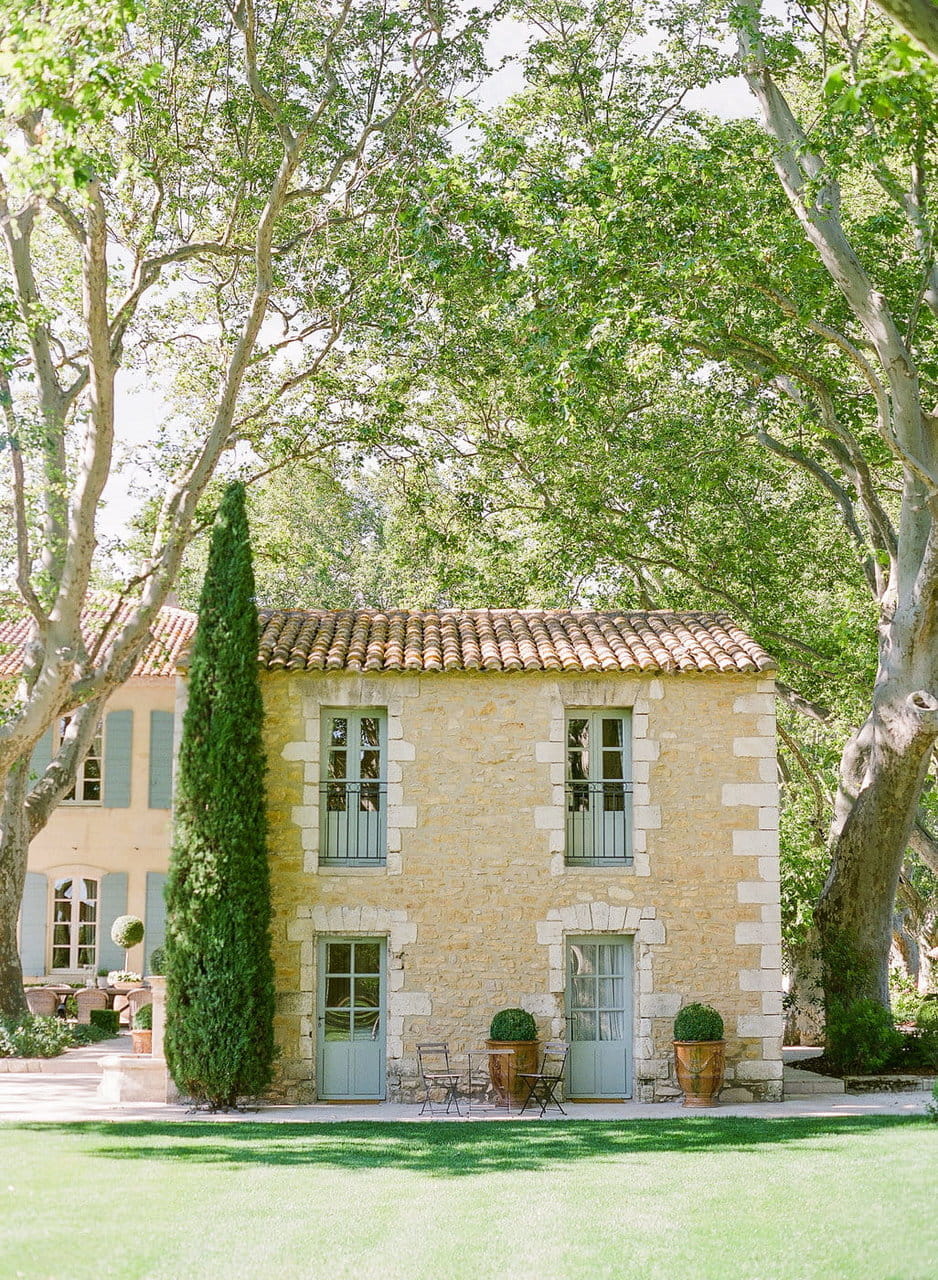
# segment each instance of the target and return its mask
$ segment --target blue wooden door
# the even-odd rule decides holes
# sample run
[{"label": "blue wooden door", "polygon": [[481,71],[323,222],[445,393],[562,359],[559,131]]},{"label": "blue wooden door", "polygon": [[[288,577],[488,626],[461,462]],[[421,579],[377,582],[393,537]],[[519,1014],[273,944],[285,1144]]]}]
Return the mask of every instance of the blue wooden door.
[{"label": "blue wooden door", "polygon": [[319,951],[318,1065],[318,1095],[322,1100],[381,1099],[385,1096],[386,985],[385,944],[383,939],[365,938],[322,938]]},{"label": "blue wooden door", "polygon": [[623,1098],[631,1095],[632,981],[632,941],[626,938],[608,939],[587,936],[568,940],[566,997],[570,1048],[567,1091],[569,1096],[584,1098]]}]

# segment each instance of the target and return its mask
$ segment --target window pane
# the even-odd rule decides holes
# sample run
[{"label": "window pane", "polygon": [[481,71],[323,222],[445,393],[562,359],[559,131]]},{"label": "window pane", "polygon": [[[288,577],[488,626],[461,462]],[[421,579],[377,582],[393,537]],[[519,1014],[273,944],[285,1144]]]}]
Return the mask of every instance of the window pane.
[{"label": "window pane", "polygon": [[57,947],[53,948],[52,965],[52,969],[65,969],[70,967],[70,960],[69,949],[67,946],[63,948]]},{"label": "window pane", "polygon": [[380,779],[380,752],[371,749],[361,751],[360,772],[361,779]]},{"label": "window pane", "polygon": [[355,1008],[372,1008],[378,1006],[380,994],[380,978],[376,976],[368,976],[364,977],[357,977],[355,981]]},{"label": "window pane", "polygon": [[599,1007],[606,1009],[620,1009],[624,1007],[624,978],[599,978]]},{"label": "window pane", "polygon": [[351,1012],[349,1008],[339,1010],[326,1010],[324,1017],[324,1027],[325,1039],[329,1041],[348,1041],[351,1037]]},{"label": "window pane", "polygon": [[331,723],[331,745],[338,747],[343,747],[347,745],[348,739],[348,723],[347,718],[341,717],[333,717]]},{"label": "window pane", "polygon": [[595,979],[590,975],[577,975],[572,978],[571,1001],[572,1008],[578,1009],[595,1007],[596,992],[595,987]]},{"label": "window pane", "polygon": [[96,918],[96,904],[93,902],[81,902],[79,905],[79,920],[82,922],[89,922],[93,924]]},{"label": "window pane", "polygon": [[602,718],[602,747],[621,747],[623,742],[623,722],[621,718]]},{"label": "window pane", "polygon": [[379,722],[377,718],[373,717],[363,717],[361,721],[360,732],[360,739],[362,747],[379,747]]},{"label": "window pane", "polygon": [[93,944],[86,947],[79,947],[77,961],[78,967],[86,967],[95,965],[95,952]]},{"label": "window pane", "polygon": [[329,778],[345,779],[347,775],[347,752],[343,750],[332,750],[329,752],[328,769],[328,774]]},{"label": "window pane", "polygon": [[68,946],[70,933],[70,926],[66,923],[56,923],[53,928],[53,942],[55,946]]},{"label": "window pane", "polygon": [[374,782],[364,782],[359,785],[359,807],[362,812],[377,813],[380,809],[380,796],[379,785]]},{"label": "window pane", "polygon": [[588,739],[589,721],[585,718],[571,718],[568,722],[568,748],[588,749]]},{"label": "window pane", "polygon": [[379,1021],[380,1013],[377,1008],[355,1010],[353,1017],[353,1040],[375,1040],[379,1032]]},{"label": "window pane", "polygon": [[86,878],[80,881],[80,892],[83,901],[92,904],[96,903],[97,893],[97,881],[92,879]]},{"label": "window pane", "polygon": [[589,788],[586,782],[576,781],[571,784],[568,794],[568,811],[575,813],[586,813],[589,808]]},{"label": "window pane", "polygon": [[355,963],[356,972],[360,974],[379,974],[380,950],[380,944],[376,942],[361,942],[356,944]]},{"label": "window pane", "polygon": [[603,750],[602,757],[603,777],[606,779],[624,779],[622,755],[621,752],[617,751]]},{"label": "window pane", "polygon": [[100,780],[85,778],[82,788],[82,799],[88,801],[99,801],[101,798],[101,787]]},{"label": "window pane", "polygon": [[573,1014],[572,1025],[573,1039],[577,1041],[591,1041],[596,1039],[596,1014],[591,1012],[578,1012]]},{"label": "window pane", "polygon": [[623,1011],[608,1011],[600,1014],[599,1021],[599,1040],[604,1041],[620,1041],[625,1038],[624,1031],[625,1018]]},{"label": "window pane", "polygon": [[71,922],[71,904],[66,901],[56,900],[54,907],[54,914],[53,918],[55,922]]},{"label": "window pane", "polygon": [[328,943],[327,948],[327,973],[347,974],[351,972],[351,943]]},{"label": "window pane", "polygon": [[606,813],[620,813],[624,811],[625,804],[624,799],[624,789],[620,783],[603,783],[603,808]]},{"label": "window pane", "polygon": [[571,965],[571,973],[576,974],[591,974],[596,972],[596,944],[577,944],[570,947]]},{"label": "window pane", "polygon": [[63,898],[67,899],[71,898],[72,892],[72,879],[65,879],[56,882],[55,891],[56,898]]},{"label": "window pane", "polygon": [[79,935],[78,939],[80,948],[82,946],[94,947],[96,927],[93,923],[91,924],[81,924],[78,931]]},{"label": "window pane", "polygon": [[100,760],[90,754],[84,761],[84,776],[86,780],[93,779],[100,779],[101,775],[101,769]]},{"label": "window pane", "polygon": [[330,783],[327,789],[327,811],[332,812],[344,812],[346,808],[346,802],[347,788],[344,782]]},{"label": "window pane", "polygon": [[347,1007],[351,1001],[351,979],[347,977],[328,977],[326,985],[326,1006],[331,1007]]}]

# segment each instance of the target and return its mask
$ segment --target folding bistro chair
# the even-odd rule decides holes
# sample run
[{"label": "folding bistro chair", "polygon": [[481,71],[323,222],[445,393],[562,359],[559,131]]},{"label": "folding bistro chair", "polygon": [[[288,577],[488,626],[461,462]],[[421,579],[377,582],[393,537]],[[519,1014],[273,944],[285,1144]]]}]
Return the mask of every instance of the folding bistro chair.
[{"label": "folding bistro chair", "polygon": [[443,1092],[443,1100],[437,1105],[441,1107],[445,1101],[445,1114],[450,1114],[451,1107],[455,1106],[456,1114],[461,1116],[458,1097],[458,1088],[461,1077],[460,1073],[451,1070],[449,1060],[448,1045],[445,1041],[417,1044],[418,1066],[419,1074],[426,1093],[420,1115],[427,1111],[432,1117],[435,1113],[432,1095],[434,1088]]},{"label": "folding bistro chair", "polygon": [[551,1041],[545,1043],[539,1072],[533,1073],[519,1073],[518,1079],[523,1081],[527,1089],[527,1094],[519,1114],[523,1114],[528,1105],[533,1101],[540,1104],[540,1118],[544,1115],[548,1105],[555,1105],[562,1114],[567,1115],[555,1092],[563,1080],[565,1070],[568,1047],[565,1043],[558,1041]]}]

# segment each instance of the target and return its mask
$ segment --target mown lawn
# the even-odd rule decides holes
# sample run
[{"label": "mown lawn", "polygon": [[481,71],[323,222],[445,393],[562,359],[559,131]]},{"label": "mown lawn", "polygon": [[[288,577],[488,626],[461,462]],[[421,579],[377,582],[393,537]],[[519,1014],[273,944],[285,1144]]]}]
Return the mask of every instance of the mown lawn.
[{"label": "mown lawn", "polygon": [[639,1280],[932,1280],[938,1275],[938,1124],[890,1117],[766,1120],[697,1117],[672,1121],[433,1124],[92,1123],[0,1125],[0,1276],[38,1280],[226,1278],[373,1277],[391,1280],[550,1280],[562,1277],[629,1277]]}]

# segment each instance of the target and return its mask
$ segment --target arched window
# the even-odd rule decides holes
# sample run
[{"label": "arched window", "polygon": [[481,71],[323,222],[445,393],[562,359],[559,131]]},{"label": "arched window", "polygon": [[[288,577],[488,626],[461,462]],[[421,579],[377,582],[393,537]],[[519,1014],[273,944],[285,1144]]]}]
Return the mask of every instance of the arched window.
[{"label": "arched window", "polygon": [[98,918],[98,880],[77,875],[56,879],[54,883],[51,970],[76,970],[96,965]]}]

